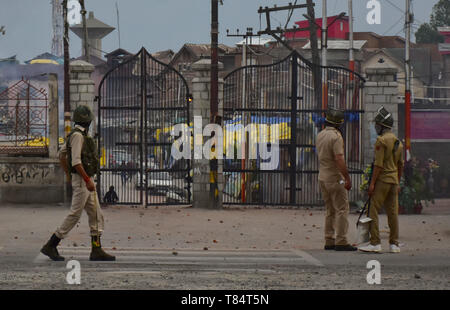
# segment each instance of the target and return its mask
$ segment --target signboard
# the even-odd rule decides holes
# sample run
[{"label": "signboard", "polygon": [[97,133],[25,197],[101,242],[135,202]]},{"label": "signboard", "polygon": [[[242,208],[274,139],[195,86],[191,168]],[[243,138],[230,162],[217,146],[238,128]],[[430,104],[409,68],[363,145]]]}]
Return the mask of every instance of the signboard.
[{"label": "signboard", "polygon": [[429,109],[425,110],[411,110],[411,138],[412,142],[450,142],[450,109],[432,110]]}]

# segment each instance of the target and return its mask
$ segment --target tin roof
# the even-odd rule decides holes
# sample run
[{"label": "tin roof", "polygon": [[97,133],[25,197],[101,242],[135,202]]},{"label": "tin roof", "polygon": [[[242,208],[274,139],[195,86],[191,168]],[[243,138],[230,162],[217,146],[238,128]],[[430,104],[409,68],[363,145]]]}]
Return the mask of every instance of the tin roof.
[{"label": "tin roof", "polygon": [[[350,48],[350,41],[348,40],[328,40],[328,49],[343,50],[349,50]],[[368,42],[365,40],[354,40],[353,45],[353,49],[359,50],[363,48],[363,46]],[[311,44],[309,40],[308,43],[302,48],[305,49],[311,49]],[[318,40],[318,46],[320,50],[321,48],[321,40]]]}]

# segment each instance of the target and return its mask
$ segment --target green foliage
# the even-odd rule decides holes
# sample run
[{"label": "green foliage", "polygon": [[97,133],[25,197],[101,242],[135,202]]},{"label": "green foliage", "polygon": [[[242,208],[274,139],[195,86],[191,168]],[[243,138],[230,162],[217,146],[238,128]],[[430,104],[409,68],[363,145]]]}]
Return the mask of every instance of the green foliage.
[{"label": "green foliage", "polygon": [[444,41],[444,37],[435,29],[429,24],[425,23],[420,26],[420,27],[415,34],[417,43],[443,43]]},{"label": "green foliage", "polygon": [[370,184],[369,185],[369,180],[372,173],[371,165],[367,165],[367,166],[364,171],[364,172],[361,177],[361,181],[360,190],[362,192],[367,192]]},{"label": "green foliage", "polygon": [[416,190],[412,187],[406,186],[404,180],[402,179],[400,183],[401,190],[399,195],[398,200],[399,205],[405,208],[406,213],[412,213],[415,205],[416,203],[416,194],[417,196]]},{"label": "green foliage", "polygon": [[437,27],[448,26],[450,25],[450,0],[440,0],[435,6],[434,4],[433,10],[431,15],[431,19],[430,23],[433,28],[437,30]]},{"label": "green foliage", "polygon": [[434,205],[434,200],[433,195],[427,185],[424,175],[427,171],[434,170],[439,167],[435,161],[432,161],[433,165],[430,165],[430,163],[420,165],[420,163],[417,159],[413,157],[411,161],[411,167],[412,171],[408,178],[407,184],[404,179],[401,180],[400,183],[401,188],[399,196],[399,205],[403,206],[408,213],[412,213],[411,212],[415,205],[420,205],[424,202],[427,207],[430,201]]},{"label": "green foliage", "polygon": [[437,30],[438,27],[446,26],[450,25],[450,0],[440,0],[433,8],[432,13],[430,19],[430,23],[423,23],[415,34],[417,43],[444,43],[444,38]]}]

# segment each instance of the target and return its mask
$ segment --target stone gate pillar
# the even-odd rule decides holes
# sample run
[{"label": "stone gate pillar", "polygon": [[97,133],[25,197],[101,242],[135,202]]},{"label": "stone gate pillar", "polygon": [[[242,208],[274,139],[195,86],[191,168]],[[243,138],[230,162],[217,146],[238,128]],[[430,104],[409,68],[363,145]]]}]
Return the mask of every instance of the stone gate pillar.
[{"label": "stone gate pillar", "polygon": [[[210,171],[210,160],[205,158],[202,154],[202,159],[196,159],[194,156],[192,161],[193,175],[193,207],[217,209],[222,208],[223,176],[223,159],[218,159],[217,191],[215,191],[212,182]],[[202,59],[191,65],[191,69],[195,72],[195,76],[192,81],[193,106],[191,120],[194,121],[196,117],[201,118],[202,122],[201,126],[202,130],[207,125],[211,123],[210,114],[210,83],[211,85],[210,77],[211,59]],[[219,100],[218,115],[223,117],[223,79],[219,79]],[[210,137],[204,137],[194,133],[194,144],[203,146],[206,140],[210,139]],[[223,68],[223,64],[219,62],[219,70]]]},{"label": "stone gate pillar", "polygon": [[[95,84],[91,77],[91,75],[94,70],[94,66],[87,62],[80,60],[77,60],[70,62],[70,99],[71,113],[80,105],[86,105],[90,107],[97,117],[97,108],[94,104],[94,98]],[[97,129],[96,122],[95,119],[91,126],[90,131],[93,137]]]},{"label": "stone gate pillar", "polygon": [[397,74],[398,70],[396,68],[389,67],[385,68],[367,68],[366,71],[367,81],[364,87],[364,109],[363,136],[364,146],[363,144],[365,164],[372,162],[374,156],[373,149],[377,136],[374,126],[374,119],[378,109],[383,106],[392,114],[394,121],[393,132],[398,136],[398,93]]}]

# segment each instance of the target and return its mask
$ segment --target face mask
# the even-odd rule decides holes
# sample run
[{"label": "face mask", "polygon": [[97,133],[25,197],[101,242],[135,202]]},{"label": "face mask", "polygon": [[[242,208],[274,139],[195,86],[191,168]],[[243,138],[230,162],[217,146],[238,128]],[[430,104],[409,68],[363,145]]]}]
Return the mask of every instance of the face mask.
[{"label": "face mask", "polygon": [[383,127],[377,124],[375,125],[375,129],[378,135],[382,135],[383,131]]}]

